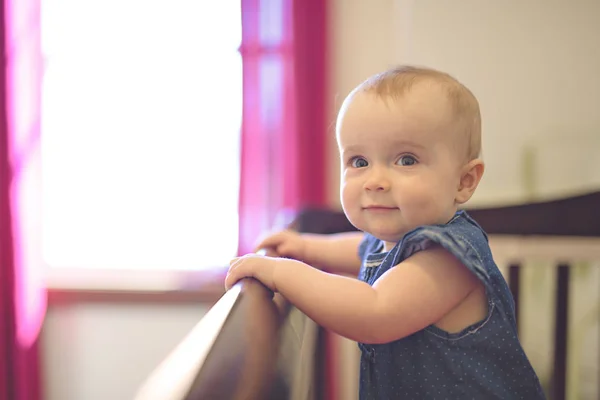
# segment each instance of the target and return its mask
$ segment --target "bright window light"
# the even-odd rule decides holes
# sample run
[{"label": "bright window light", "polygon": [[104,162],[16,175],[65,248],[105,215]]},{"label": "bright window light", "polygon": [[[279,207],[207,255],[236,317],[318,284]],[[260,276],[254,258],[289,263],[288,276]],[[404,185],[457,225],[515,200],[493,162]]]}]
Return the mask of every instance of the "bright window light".
[{"label": "bright window light", "polygon": [[45,64],[42,93],[43,247],[44,261],[52,267],[122,269],[202,269],[224,265],[236,253],[238,236],[239,153],[242,92],[242,64],[238,49],[241,39],[240,0],[42,0],[42,48]]}]

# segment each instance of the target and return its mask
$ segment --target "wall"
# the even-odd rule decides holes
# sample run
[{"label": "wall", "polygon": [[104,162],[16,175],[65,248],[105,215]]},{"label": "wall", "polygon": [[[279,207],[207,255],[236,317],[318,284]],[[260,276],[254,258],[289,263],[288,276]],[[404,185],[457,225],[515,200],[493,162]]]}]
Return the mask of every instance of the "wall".
[{"label": "wall", "polygon": [[89,303],[49,306],[42,334],[42,375],[45,383],[45,400],[130,400],[141,383],[167,354],[177,345],[207,311],[207,305],[188,303],[160,304],[143,303]]},{"label": "wall", "polygon": [[[472,201],[473,205],[499,204],[551,197],[600,187],[600,162],[595,156],[600,146],[600,113],[595,112],[600,101],[600,14],[600,2],[591,0],[564,1],[556,0],[510,0],[499,2],[475,0],[456,2],[429,0],[378,0],[367,2],[356,0],[334,0],[332,14],[332,92],[335,98],[332,102],[331,121],[344,97],[355,85],[371,74],[399,63],[426,65],[449,72],[465,83],[479,99],[482,111],[484,129],[483,150],[487,168],[481,185]],[[332,136],[330,152],[330,205],[338,206],[339,165],[335,143]]]}]

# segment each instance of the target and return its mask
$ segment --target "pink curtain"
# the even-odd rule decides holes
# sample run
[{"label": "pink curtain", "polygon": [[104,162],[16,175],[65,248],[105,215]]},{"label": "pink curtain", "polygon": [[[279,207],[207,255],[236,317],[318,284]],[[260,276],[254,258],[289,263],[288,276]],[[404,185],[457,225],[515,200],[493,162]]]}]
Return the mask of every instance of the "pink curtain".
[{"label": "pink curtain", "polygon": [[274,226],[288,222],[287,217],[302,207],[326,205],[326,187],[325,154],[327,139],[326,105],[327,93],[327,0],[242,0],[242,45],[244,93],[243,106],[240,201],[240,253],[248,252],[259,235]]},{"label": "pink curtain", "polygon": [[[328,131],[327,113],[330,100],[328,96],[328,22],[327,15],[329,0],[242,0],[242,45],[244,94],[243,105],[240,207],[240,230],[239,253],[251,252],[253,245],[260,234],[277,225],[281,226],[289,221],[287,217],[303,207],[326,205],[326,147]],[[324,398],[337,399],[336,373],[337,369],[332,336],[328,335],[325,361]]]},{"label": "pink curtain", "polygon": [[41,196],[40,119],[40,100],[42,65],[40,46],[40,13],[39,0],[4,0],[1,7],[2,11],[1,47],[5,62],[2,69],[0,124],[0,400],[34,400],[42,398],[38,351],[39,334],[45,312],[46,302],[45,292],[42,288],[42,267],[40,237]]}]

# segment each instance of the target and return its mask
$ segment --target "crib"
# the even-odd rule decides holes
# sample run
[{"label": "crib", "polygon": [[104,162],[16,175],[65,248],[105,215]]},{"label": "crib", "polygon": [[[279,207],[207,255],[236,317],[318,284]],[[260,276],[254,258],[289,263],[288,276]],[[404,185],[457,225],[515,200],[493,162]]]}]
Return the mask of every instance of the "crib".
[{"label": "crib", "polygon": [[[494,257],[506,278],[515,300],[519,333],[525,349],[539,375],[550,400],[600,399],[600,216],[596,209],[600,204],[600,191],[551,201],[502,207],[468,209],[469,213],[488,233]],[[339,346],[341,338],[317,326],[278,295],[272,296],[259,282],[246,278],[224,295],[189,334],[157,368],[140,389],[136,400],[264,399],[323,400],[349,399],[355,397],[356,371],[350,372],[342,364],[356,364],[358,353],[355,347]],[[309,233],[337,233],[354,229],[341,212],[322,209],[307,209],[298,213],[290,228]]]}]

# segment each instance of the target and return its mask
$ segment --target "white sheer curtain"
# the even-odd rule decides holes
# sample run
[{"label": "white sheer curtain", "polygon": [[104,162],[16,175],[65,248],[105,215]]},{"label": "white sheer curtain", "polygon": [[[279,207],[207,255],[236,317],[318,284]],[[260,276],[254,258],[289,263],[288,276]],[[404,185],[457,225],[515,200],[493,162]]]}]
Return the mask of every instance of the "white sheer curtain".
[{"label": "white sheer curtain", "polygon": [[53,267],[120,269],[201,269],[224,265],[236,253],[238,232],[239,152],[242,92],[242,66],[238,49],[241,38],[240,0],[42,0],[42,48],[45,58],[42,101],[43,213],[43,250],[45,263]]}]

